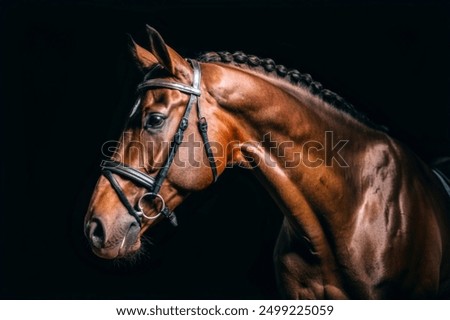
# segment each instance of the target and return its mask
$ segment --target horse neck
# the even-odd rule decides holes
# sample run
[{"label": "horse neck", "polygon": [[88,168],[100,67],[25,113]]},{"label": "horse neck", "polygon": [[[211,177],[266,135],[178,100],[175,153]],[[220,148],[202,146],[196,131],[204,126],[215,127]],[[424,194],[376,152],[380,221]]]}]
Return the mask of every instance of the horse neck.
[{"label": "horse neck", "polygon": [[[233,146],[233,153],[229,157],[230,163],[251,167],[286,215],[294,218],[294,220],[317,219],[317,213],[330,215],[344,208],[348,211],[349,203],[358,203],[351,186],[352,174],[348,167],[360,153],[361,143],[366,147],[370,142],[379,140],[380,133],[367,127],[345,113],[329,105],[302,88],[293,85],[282,79],[277,79],[253,71],[230,66],[222,66],[220,82],[215,84],[216,89],[209,90],[224,111],[224,118],[231,116],[234,136],[229,139],[239,143]],[[363,131],[364,139],[359,145],[357,140]]]}]

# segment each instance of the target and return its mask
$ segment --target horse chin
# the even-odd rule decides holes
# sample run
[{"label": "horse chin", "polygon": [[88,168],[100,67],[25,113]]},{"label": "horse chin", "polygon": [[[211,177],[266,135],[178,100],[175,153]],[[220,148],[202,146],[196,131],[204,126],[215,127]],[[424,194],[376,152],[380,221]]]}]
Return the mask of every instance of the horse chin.
[{"label": "horse chin", "polygon": [[95,255],[103,259],[107,259],[111,260],[116,259],[124,259],[133,257],[141,248],[141,244],[139,238],[134,244],[130,245],[125,245],[125,241],[120,244],[114,247],[102,248],[92,248]]},{"label": "horse chin", "polygon": [[141,242],[139,238],[137,238],[137,240],[130,246],[123,246],[120,248],[119,249],[118,254],[116,257],[117,259],[122,258],[130,258],[136,255],[141,248]]}]

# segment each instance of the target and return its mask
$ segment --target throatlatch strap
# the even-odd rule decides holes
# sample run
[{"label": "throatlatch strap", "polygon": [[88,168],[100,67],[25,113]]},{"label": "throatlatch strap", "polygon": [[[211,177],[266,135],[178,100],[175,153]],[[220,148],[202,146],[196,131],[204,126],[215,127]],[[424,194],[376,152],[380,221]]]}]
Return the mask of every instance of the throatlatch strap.
[{"label": "throatlatch strap", "polygon": [[[217,168],[214,156],[212,151],[207,132],[208,130],[208,126],[206,118],[201,114],[200,100],[197,96],[197,110],[198,124],[198,128],[203,140],[206,154],[212,171],[213,179],[213,183],[217,181]],[[194,70],[198,70],[198,76],[196,79],[194,76],[193,87],[200,89],[201,77],[200,66],[197,60],[189,60],[193,66]]]},{"label": "throatlatch strap", "polygon": [[213,182],[217,182],[217,169],[215,160],[210,144],[207,133],[207,129],[208,127],[207,122],[205,117],[201,117],[203,118],[200,118],[198,123],[199,131],[201,135],[204,142],[205,151],[209,161],[213,176]]}]

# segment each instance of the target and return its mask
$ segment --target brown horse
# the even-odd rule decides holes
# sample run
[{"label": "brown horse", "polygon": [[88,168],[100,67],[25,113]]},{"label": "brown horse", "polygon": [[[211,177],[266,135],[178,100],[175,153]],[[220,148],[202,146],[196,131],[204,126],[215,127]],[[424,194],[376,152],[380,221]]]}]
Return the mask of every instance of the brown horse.
[{"label": "brown horse", "polygon": [[450,288],[450,216],[444,176],[436,174],[413,153],[381,128],[372,123],[336,94],[323,88],[309,76],[276,64],[270,59],[262,59],[241,53],[213,52],[204,54],[196,60],[186,60],[166,44],[155,30],[148,26],[150,44],[149,51],[132,42],[132,51],[146,76],[138,88],[138,99],[130,115],[120,143],[111,160],[105,161],[86,216],[86,234],[95,253],[102,258],[114,259],[134,255],[141,247],[140,237],[153,225],[165,217],[177,224],[173,211],[190,193],[207,188],[228,167],[237,165],[251,168],[285,214],[274,255],[278,284],[284,298],[429,298],[448,297]]}]

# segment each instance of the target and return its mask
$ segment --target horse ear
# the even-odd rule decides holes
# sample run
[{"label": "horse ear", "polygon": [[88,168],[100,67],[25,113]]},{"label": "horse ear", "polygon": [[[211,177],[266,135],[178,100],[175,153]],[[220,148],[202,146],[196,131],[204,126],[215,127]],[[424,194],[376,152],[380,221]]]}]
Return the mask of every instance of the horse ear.
[{"label": "horse ear", "polygon": [[151,51],[161,65],[173,75],[180,78],[188,78],[191,73],[191,68],[187,61],[183,58],[174,50],[167,45],[166,44],[159,33],[153,28],[147,25],[147,32],[149,36],[150,44]]},{"label": "horse ear", "polygon": [[133,56],[141,70],[143,70],[152,66],[158,63],[158,61],[156,57],[151,53],[142,47],[137,44],[129,34],[128,36],[130,49]]}]

